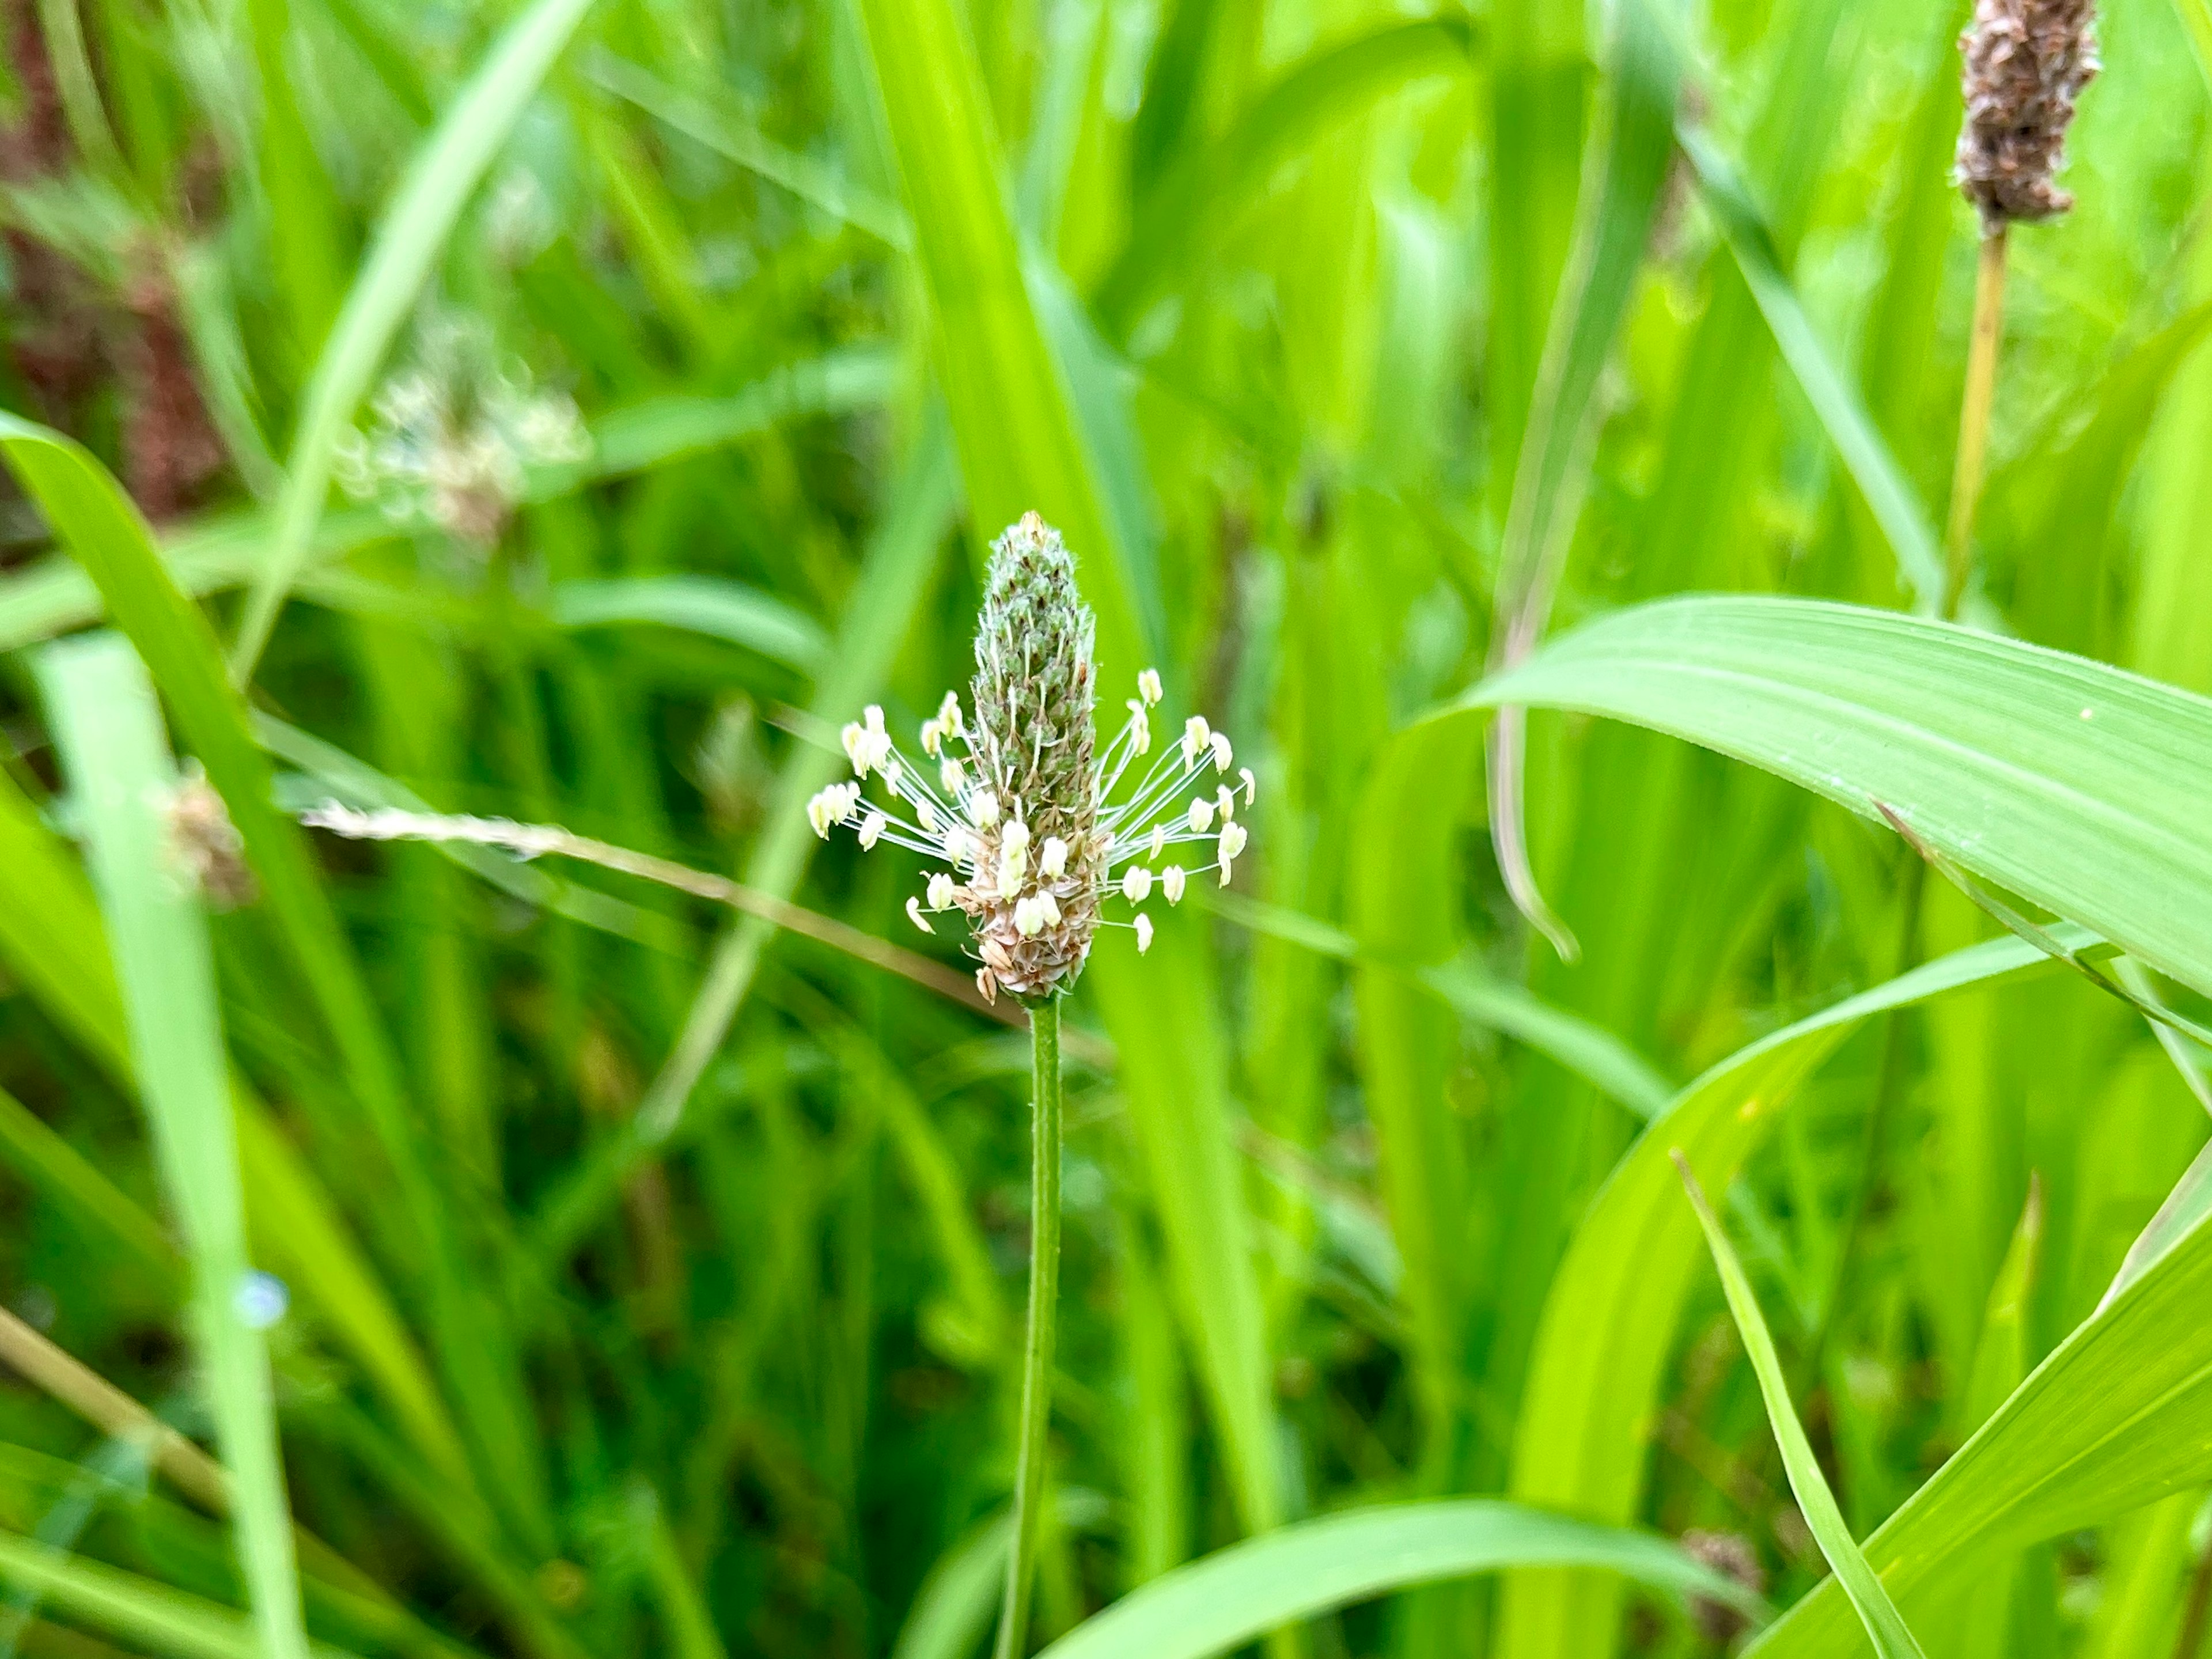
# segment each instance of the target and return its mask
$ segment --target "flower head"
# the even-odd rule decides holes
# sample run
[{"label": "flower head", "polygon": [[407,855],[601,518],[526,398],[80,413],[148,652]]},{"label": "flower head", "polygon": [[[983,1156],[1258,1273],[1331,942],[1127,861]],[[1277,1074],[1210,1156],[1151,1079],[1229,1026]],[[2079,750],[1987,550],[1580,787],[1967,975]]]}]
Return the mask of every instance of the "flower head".
[{"label": "flower head", "polygon": [[2043,219],[2070,209],[2074,198],[2055,183],[2079,94],[2100,69],[2094,29],[2094,0],[1977,0],[1972,25],[1960,38],[1966,118],[1958,146],[1954,177],[1963,192],[1978,208],[1985,232],[1993,232],[2012,221]]},{"label": "flower head", "polygon": [[[1133,927],[1140,952],[1152,944],[1152,920],[1139,911],[1126,924],[1102,915],[1110,898],[1142,906],[1158,886],[1171,905],[1182,897],[1188,875],[1218,869],[1224,885],[1248,833],[1231,816],[1238,789],[1248,806],[1257,787],[1249,769],[1237,773],[1237,789],[1218,779],[1232,764],[1230,742],[1198,716],[1122,791],[1135,763],[1152,750],[1150,711],[1164,696],[1157,671],[1141,672],[1126,720],[1102,748],[1095,726],[1094,620],[1077,586],[1073,559],[1055,532],[1031,513],[994,543],[978,628],[969,710],[950,692],[918,735],[933,769],[910,763],[889,735],[880,708],[870,707],[842,736],[856,781],[830,786],[809,803],[809,822],[824,839],[840,823],[854,826],[864,848],[890,842],[944,863],[908,914],[926,932],[930,914],[957,908],[969,921],[983,993],[1040,1000],[1073,985],[1101,925]],[[1156,866],[1170,847],[1206,843],[1215,860],[1193,867]],[[860,785],[873,775],[892,800],[880,808],[864,800]]]}]

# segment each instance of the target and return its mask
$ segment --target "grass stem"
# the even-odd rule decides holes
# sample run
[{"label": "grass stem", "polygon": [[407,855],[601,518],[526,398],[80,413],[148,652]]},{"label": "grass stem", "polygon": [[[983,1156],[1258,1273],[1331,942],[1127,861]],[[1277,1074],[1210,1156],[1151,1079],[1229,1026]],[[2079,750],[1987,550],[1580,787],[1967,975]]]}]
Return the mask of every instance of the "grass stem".
[{"label": "grass stem", "polygon": [[1061,1194],[1062,1091],[1058,1002],[1049,998],[1034,1006],[1031,1015],[1033,1085],[1030,1273],[1024,1350],[1012,1525],[1001,1615],[993,1659],[1019,1659],[1024,1650],[1040,1522],[1054,1356],[1059,1271]]},{"label": "grass stem", "polygon": [[2001,222],[1981,240],[1973,317],[1947,534],[1947,568],[1941,615],[1947,620],[1956,619],[1971,569],[1973,526],[1986,470],[1987,442],[2002,334],[2008,245],[2007,228]]}]

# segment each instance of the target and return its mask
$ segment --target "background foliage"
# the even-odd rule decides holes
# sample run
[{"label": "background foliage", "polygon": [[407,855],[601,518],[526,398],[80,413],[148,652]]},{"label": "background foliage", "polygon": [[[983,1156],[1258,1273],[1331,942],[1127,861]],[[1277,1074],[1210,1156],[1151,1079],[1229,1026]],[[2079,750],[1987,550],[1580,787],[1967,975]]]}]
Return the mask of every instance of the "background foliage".
[{"label": "background foliage", "polygon": [[[1975,227],[1946,178],[1959,120],[1955,0],[1508,0],[1424,16],[1352,0],[545,0],[513,7],[345,0],[10,0],[0,212],[9,291],[0,437],[21,490],[0,507],[0,1645],[47,1656],[273,1652],[957,1656],[980,1644],[1004,1545],[1024,1242],[1025,1044],[967,1003],[840,947],[836,925],[953,960],[902,920],[914,871],[815,843],[800,808],[836,768],[834,726],[872,699],[910,727],[963,679],[984,544],[1034,506],[1082,558],[1109,692],[1152,662],[1260,774],[1249,876],[1164,923],[1148,957],[1103,945],[1072,1009],[1067,1260],[1040,1630],[1072,1656],[1217,1652],[1313,1613],[1278,1653],[1558,1656],[1866,1651],[1801,1515],[1669,1150],[1682,1147],[1721,1206],[1840,1512],[1931,1654],[2194,1654],[2212,1580],[2199,1504],[2212,1474],[2204,1049],[2002,932],[1882,821],[2069,927],[2057,941],[2200,1021],[2212,996],[2212,375],[2203,0],[2117,3],[2075,139],[2070,216],[2021,230],[1966,628],[1928,623],[1972,301]],[[287,813],[328,797],[541,821],[743,879],[744,916],[615,876],[483,851],[312,842]],[[468,515],[340,492],[382,385],[428,374],[508,447]],[[1509,902],[1485,818],[1486,711],[1527,703],[1533,868],[1581,951],[1564,962]],[[230,805],[254,898],[202,917],[159,809],[195,766]],[[1753,1635],[1661,1536],[1737,1534],[1783,1620]],[[1554,624],[1604,619],[1480,687],[1499,629],[1547,557],[1565,559]],[[569,400],[591,441],[538,447],[508,415]]]}]

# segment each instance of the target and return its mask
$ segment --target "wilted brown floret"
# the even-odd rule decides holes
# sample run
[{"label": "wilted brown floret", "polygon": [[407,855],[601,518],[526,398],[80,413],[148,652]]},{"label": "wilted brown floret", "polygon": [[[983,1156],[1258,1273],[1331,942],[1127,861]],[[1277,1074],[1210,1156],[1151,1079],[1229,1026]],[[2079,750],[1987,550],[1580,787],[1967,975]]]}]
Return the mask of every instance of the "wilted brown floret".
[{"label": "wilted brown floret", "polygon": [[210,908],[226,911],[252,904],[259,896],[258,883],[246,860],[243,838],[232,822],[223,799],[196,764],[189,766],[170,797],[166,814],[170,856],[180,874],[188,878]]},{"label": "wilted brown floret", "polygon": [[[1757,1594],[1765,1588],[1765,1572],[1749,1540],[1737,1534],[1720,1531],[1692,1530],[1683,1533],[1680,1541],[1686,1553],[1705,1568]],[[1692,1621],[1704,1636],[1714,1643],[1727,1643],[1747,1627],[1748,1621],[1735,1607],[1701,1596],[1692,1597],[1687,1607]]]},{"label": "wilted brown floret", "polygon": [[1954,179],[1979,211],[1986,234],[2014,220],[2039,220],[2068,210],[2074,198],[2055,183],[2079,94],[2098,71],[2093,0],[1977,0],[1973,22],[1960,39],[1966,118],[1957,149]]}]

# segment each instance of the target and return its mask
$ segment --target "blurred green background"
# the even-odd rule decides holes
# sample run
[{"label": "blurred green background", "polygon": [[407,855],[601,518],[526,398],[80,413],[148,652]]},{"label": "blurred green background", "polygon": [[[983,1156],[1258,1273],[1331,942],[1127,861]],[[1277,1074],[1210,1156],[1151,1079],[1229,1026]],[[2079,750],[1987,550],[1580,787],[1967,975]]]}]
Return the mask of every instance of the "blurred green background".
[{"label": "blurred green background", "polygon": [[[1577,1223],[1649,1116],[1705,1068],[1855,993],[1998,932],[1885,830],[1749,766],[1583,714],[1532,717],[1527,791],[1534,870],[1582,949],[1566,963],[1515,914],[1491,849],[1479,732],[1413,718],[1480,678],[1512,574],[1509,509],[1531,433],[1565,458],[1558,624],[1676,592],[1781,592],[1905,611],[1949,489],[1977,231],[1947,176],[1960,118],[1954,0],[1652,0],[1644,43],[1612,6],[1509,0],[1426,15],[1355,0],[7,0],[3,407],[83,443],[155,526],[171,591],[118,519],[73,532],[48,479],[0,500],[0,1257],[14,1381],[0,1393],[0,1644],[56,1659],[283,1650],[226,1610],[278,1582],[288,1489],[312,1634],[357,1654],[957,1656],[981,1642],[1004,1533],[1026,1234],[1026,1048],[1018,1032],[848,951],[605,872],[475,850],[310,842],[241,793],[513,817],[674,859],[961,967],[901,915],[919,868],[812,839],[802,803],[838,770],[834,728],[874,700],[907,732],[964,678],[984,546],[1030,506],[1065,530],[1097,609],[1109,700],[1150,663],[1259,773],[1252,848],[1233,888],[1178,911],[1146,959],[1103,949],[1072,1006],[1067,1251],[1040,1640],[1178,1565],[1256,1531],[1364,1504],[1504,1492],[1607,1522],[1735,1534],[1779,1607],[1822,1576],[1714,1279],[1608,1234],[1561,1289]],[[2023,974],[1851,1026],[1743,1090],[1744,1117],[1772,1104],[1728,1206],[1812,1437],[1856,1530],[1887,1517],[2092,1310],[2206,1133],[2187,1075],[2132,1010],[2063,973]],[[2212,293],[2204,0],[2118,0],[2074,138],[2069,216],[2018,229],[1969,623],[2212,692]],[[2050,1534],[2024,1528],[1915,1625],[1932,1653],[2121,1657],[2203,1638],[2200,1465]],[[1729,1623],[1607,1577],[1463,1580],[1316,1620],[1278,1653],[1690,1656],[1728,1650]],[[258,896],[209,916],[145,863],[141,805],[172,774],[145,671],[245,832]],[[267,1334],[283,1477],[249,1470],[259,1339],[191,1340],[185,1267],[250,1259],[289,1299]],[[149,1440],[94,1376],[233,1463],[248,1570],[189,1449]],[[1579,295],[1600,331],[1583,382],[1539,371]],[[1601,1390],[1620,1368],[1620,1435],[1559,1376]],[[36,1377],[41,1335],[82,1368]]]}]

